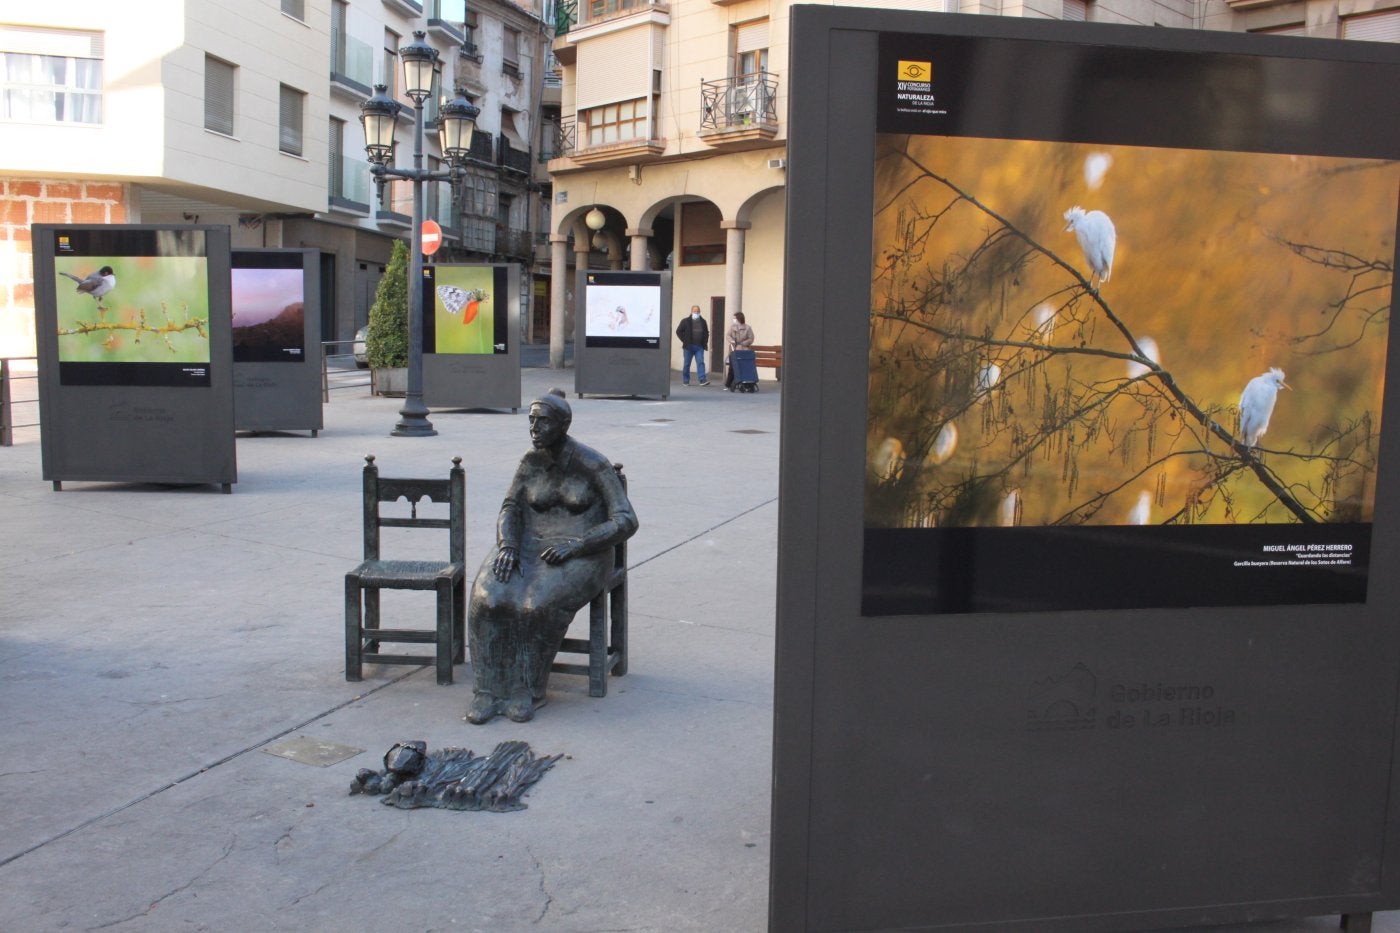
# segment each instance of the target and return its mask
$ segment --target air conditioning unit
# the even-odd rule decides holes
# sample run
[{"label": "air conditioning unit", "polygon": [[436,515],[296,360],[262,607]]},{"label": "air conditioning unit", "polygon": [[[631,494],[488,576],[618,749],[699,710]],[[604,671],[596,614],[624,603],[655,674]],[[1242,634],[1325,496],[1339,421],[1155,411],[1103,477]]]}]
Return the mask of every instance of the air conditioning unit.
[{"label": "air conditioning unit", "polygon": [[786,160],[783,158],[774,158],[768,160],[767,164],[770,169],[785,169],[786,165]]}]

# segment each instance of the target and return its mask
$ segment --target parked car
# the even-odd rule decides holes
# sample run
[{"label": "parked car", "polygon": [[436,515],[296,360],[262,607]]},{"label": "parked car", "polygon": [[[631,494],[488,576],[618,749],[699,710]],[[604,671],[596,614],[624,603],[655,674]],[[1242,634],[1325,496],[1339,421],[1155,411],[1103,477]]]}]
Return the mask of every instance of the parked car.
[{"label": "parked car", "polygon": [[354,343],[352,347],[353,357],[357,367],[363,369],[368,367],[366,342],[368,325],[357,330],[354,336]]}]

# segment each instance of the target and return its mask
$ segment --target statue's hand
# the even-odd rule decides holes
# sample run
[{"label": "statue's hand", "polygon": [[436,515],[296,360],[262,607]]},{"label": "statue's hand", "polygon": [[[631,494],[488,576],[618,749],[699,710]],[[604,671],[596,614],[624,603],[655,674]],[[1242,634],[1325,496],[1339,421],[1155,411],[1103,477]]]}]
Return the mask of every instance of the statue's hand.
[{"label": "statue's hand", "polygon": [[519,563],[517,547],[512,546],[502,546],[494,562],[493,570],[496,577],[503,582],[508,582],[511,573],[519,570]]},{"label": "statue's hand", "polygon": [[564,562],[579,553],[582,544],[576,539],[571,538],[549,547],[541,554],[541,558],[547,563],[552,565]]}]

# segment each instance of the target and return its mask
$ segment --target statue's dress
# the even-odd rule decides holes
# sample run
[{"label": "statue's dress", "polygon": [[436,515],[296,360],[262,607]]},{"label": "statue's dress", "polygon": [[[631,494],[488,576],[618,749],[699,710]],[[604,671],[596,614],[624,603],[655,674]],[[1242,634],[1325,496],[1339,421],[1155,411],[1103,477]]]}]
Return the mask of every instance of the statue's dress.
[{"label": "statue's dress", "polygon": [[[482,564],[473,584],[469,606],[469,640],[475,692],[489,694],[503,700],[524,689],[536,700],[543,700],[550,667],[574,614],[600,592],[614,561],[613,546],[631,536],[639,526],[621,481],[611,463],[598,452],[566,436],[557,457],[547,449],[532,449],[522,459],[498,516],[497,545]],[[516,546],[520,569],[504,582],[494,572],[495,559],[504,546]],[[549,546],[574,539],[582,545],[576,556],[551,566],[540,557]]]}]

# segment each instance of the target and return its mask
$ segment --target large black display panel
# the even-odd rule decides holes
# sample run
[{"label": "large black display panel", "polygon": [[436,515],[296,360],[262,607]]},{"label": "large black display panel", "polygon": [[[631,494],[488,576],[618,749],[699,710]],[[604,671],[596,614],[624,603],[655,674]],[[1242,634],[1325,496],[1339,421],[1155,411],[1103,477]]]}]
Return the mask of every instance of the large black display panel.
[{"label": "large black display panel", "polygon": [[44,478],[58,484],[65,480],[221,484],[227,492],[236,478],[233,412],[229,232],[227,227],[122,225],[80,226],[35,225],[32,229],[35,270],[36,342],[38,347]]},{"label": "large black display panel", "polygon": [[1400,50],[1390,46],[936,14],[795,7],[793,36],[771,925],[776,929],[1125,930],[1386,909],[1400,904],[1392,776],[1400,662],[1396,406],[1393,278],[1400,199]]},{"label": "large black display panel", "polygon": [[422,271],[424,403],[436,407],[518,409],[521,404],[519,327],[520,269],[517,265],[427,264]]},{"label": "large black display panel", "polygon": [[322,362],[319,251],[307,249],[234,249],[231,262],[231,295],[236,429],[247,431],[309,430],[314,436],[323,426],[321,372]]},{"label": "large black display panel", "polygon": [[581,270],[577,276],[576,292],[578,304],[575,323],[575,386],[577,394],[631,395],[668,397],[671,377],[669,349],[675,340],[671,330],[671,274],[666,272]]}]

